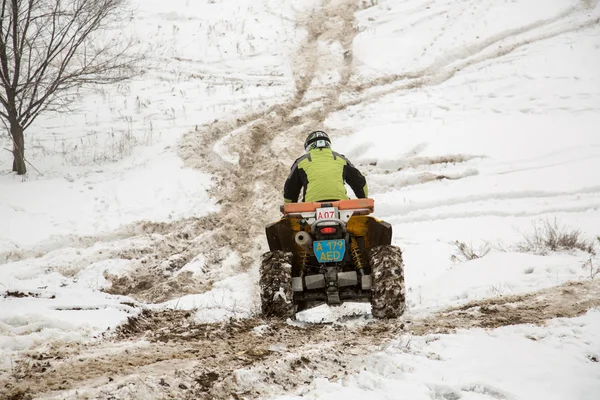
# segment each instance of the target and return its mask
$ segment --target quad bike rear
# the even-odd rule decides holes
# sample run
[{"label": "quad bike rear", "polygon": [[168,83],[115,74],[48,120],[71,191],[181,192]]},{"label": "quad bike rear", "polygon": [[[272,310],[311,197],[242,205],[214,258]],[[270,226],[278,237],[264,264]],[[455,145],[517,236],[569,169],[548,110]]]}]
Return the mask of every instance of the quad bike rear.
[{"label": "quad bike rear", "polygon": [[401,249],[391,245],[392,231],[391,225],[369,215],[374,212],[374,201],[370,199],[355,199],[329,202],[285,204],[282,208],[283,217],[278,221],[267,226],[266,231],[270,251],[263,255],[260,271],[261,303],[263,316],[282,318],[294,317],[296,312],[324,303],[335,306],[345,302],[370,302],[374,318],[398,318],[405,310],[404,270]]}]

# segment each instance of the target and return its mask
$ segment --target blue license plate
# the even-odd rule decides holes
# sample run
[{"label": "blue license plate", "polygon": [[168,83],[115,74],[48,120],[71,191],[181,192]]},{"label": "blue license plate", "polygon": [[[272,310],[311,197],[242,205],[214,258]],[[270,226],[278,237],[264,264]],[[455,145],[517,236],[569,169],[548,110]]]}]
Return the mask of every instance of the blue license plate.
[{"label": "blue license plate", "polygon": [[313,242],[313,249],[318,261],[321,263],[340,262],[342,261],[345,253],[345,249],[346,245],[344,239],[339,239],[337,240],[327,240],[317,241]]}]

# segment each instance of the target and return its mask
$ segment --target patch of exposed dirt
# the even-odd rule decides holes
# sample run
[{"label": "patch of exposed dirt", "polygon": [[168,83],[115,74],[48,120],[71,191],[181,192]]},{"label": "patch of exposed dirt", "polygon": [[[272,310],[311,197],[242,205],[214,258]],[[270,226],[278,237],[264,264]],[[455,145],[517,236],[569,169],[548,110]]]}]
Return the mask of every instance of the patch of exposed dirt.
[{"label": "patch of exposed dirt", "polygon": [[26,292],[16,291],[6,291],[2,296],[6,298],[11,297],[15,298],[34,297],[39,297],[39,294],[30,292],[24,293]]},{"label": "patch of exposed dirt", "polygon": [[158,302],[163,302],[173,298],[189,294],[201,293],[211,289],[212,285],[212,281],[205,282],[194,279],[192,272],[187,271],[175,276],[161,275],[157,276],[149,272],[138,272],[134,275],[118,277],[114,277],[110,275],[105,275],[111,282],[111,287],[104,291],[110,294],[126,295],[147,303]]},{"label": "patch of exposed dirt", "polygon": [[591,308],[600,307],[600,281],[591,280],[585,281],[569,282],[559,286],[527,294],[506,296],[470,302],[464,305],[445,310],[431,317],[408,324],[408,329],[411,333],[420,335],[435,332],[447,333],[460,329],[483,328],[495,328],[508,325],[527,324],[542,324],[546,321],[553,318],[571,318],[581,315]]},{"label": "patch of exposed dirt", "polygon": [[[542,324],[553,318],[578,316],[595,307],[600,307],[600,281],[574,282],[528,294],[481,300],[444,310],[428,318],[412,320],[371,320],[361,325],[329,324],[303,324],[291,325],[277,320],[249,319],[210,324],[195,322],[191,311],[156,311],[146,310],[106,336],[106,341],[93,345],[69,344],[55,347],[43,353],[30,352],[17,362],[12,376],[4,376],[0,381],[0,395],[4,398],[18,394],[25,396],[85,387],[100,398],[102,393],[117,393],[128,382],[138,385],[142,375],[144,385],[153,388],[152,396],[163,398],[164,393],[183,399],[230,399],[233,393],[241,397],[256,398],[291,389],[318,376],[337,376],[358,371],[348,363],[348,358],[365,356],[372,348],[404,336],[451,333],[458,329],[491,328],[524,323]],[[113,398],[130,399],[125,392]],[[252,384],[258,378],[262,385]]]},{"label": "patch of exposed dirt", "polygon": [[10,396],[5,399],[7,400],[31,400],[32,398],[31,396],[24,392],[14,392],[13,394],[9,395]]},{"label": "patch of exposed dirt", "polygon": [[[161,302],[188,294],[202,293],[211,289],[214,282],[221,280],[238,272],[242,272],[253,262],[249,257],[235,270],[225,270],[220,266],[236,246],[235,238],[247,236],[248,229],[239,221],[235,221],[235,225],[224,226],[220,219],[222,215],[218,213],[200,218],[190,218],[170,223],[156,223],[145,221],[130,227],[132,231],[146,235],[149,244],[143,247],[124,250],[113,256],[120,258],[135,261],[132,272],[122,276],[105,275],[112,285],[104,291],[112,294],[127,295],[144,302],[151,303]],[[203,265],[200,277],[189,271],[179,271],[199,253],[203,256]],[[260,249],[259,243],[253,250]]]}]

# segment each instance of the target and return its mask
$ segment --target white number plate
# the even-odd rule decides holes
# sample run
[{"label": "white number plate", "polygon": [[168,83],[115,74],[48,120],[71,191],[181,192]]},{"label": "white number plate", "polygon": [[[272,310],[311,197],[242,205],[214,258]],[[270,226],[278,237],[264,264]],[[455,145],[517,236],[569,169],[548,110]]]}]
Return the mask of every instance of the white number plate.
[{"label": "white number plate", "polygon": [[317,220],[324,219],[338,219],[338,211],[336,207],[326,207],[324,208],[317,208],[316,211],[316,218]]}]

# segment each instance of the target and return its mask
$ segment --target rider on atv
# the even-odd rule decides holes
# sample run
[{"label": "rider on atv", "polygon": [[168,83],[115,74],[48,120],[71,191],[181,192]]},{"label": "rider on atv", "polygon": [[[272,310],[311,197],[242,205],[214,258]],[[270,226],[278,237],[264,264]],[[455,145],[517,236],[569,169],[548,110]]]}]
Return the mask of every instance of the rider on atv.
[{"label": "rider on atv", "polygon": [[347,182],[354,192],[357,198],[368,198],[368,189],[366,179],[361,173],[346,157],[331,150],[331,142],[327,134],[322,131],[314,131],[307,136],[304,145],[306,154],[296,160],[284,185],[284,203],[297,203],[301,189],[304,189],[302,202],[318,202],[344,200],[348,198],[344,182]]},{"label": "rider on atv", "polygon": [[[306,154],[295,161],[285,185],[284,196],[285,203],[281,208],[282,218],[265,226],[265,231],[270,250],[262,255],[260,270],[261,310],[264,317],[294,318],[297,312],[325,303],[331,306],[337,306],[345,302],[370,302],[373,318],[399,318],[406,310],[404,275],[404,268],[401,249],[392,244],[392,225],[371,215],[374,211],[374,200],[369,198],[366,179],[345,157],[332,151],[328,135],[321,131],[316,131],[307,136],[305,143]],[[359,199],[348,199],[345,187],[346,181]],[[305,192],[302,201],[297,202],[302,188]]]}]

